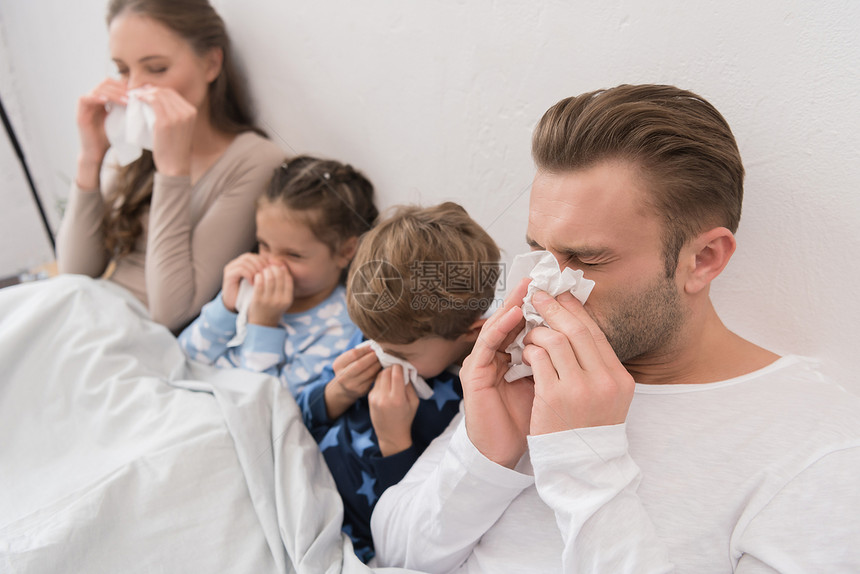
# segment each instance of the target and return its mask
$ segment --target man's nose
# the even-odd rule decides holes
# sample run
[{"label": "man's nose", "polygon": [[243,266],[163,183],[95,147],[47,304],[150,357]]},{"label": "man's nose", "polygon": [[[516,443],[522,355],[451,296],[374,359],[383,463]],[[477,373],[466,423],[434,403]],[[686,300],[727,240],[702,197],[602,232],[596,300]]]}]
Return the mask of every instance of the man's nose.
[{"label": "man's nose", "polygon": [[553,256],[556,260],[559,267],[562,271],[565,267],[564,263],[567,259],[560,253],[550,249],[547,249]]}]

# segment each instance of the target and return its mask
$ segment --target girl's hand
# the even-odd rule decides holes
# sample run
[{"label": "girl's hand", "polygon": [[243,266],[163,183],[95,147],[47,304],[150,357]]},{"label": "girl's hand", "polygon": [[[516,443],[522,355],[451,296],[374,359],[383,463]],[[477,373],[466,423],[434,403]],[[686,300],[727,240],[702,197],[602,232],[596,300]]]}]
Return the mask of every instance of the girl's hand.
[{"label": "girl's hand", "polygon": [[243,278],[253,284],[254,277],[265,269],[267,264],[261,255],[250,253],[246,253],[229,262],[225,267],[223,275],[222,292],[222,301],[226,309],[234,313],[237,312],[236,305],[240,282]]},{"label": "girl's hand", "polygon": [[98,187],[98,177],[101,164],[110,145],[105,130],[104,123],[107,116],[106,104],[113,103],[124,106],[127,102],[126,93],[126,85],[122,82],[108,77],[89,93],[80,97],[77,106],[76,119],[81,145],[78,172],[76,182],[81,189],[90,190]]},{"label": "girl's hand", "polygon": [[411,427],[419,405],[419,399],[412,385],[404,385],[403,370],[398,364],[380,371],[375,383],[368,396],[372,424],[378,440],[382,456],[389,456],[407,449],[412,445]]},{"label": "girl's hand", "polygon": [[278,327],[281,316],[293,305],[293,279],[286,267],[278,264],[272,264],[256,274],[253,280],[254,291],[248,314],[248,323],[265,326]]},{"label": "girl's hand", "polygon": [[153,129],[153,159],[158,172],[170,176],[189,176],[191,172],[192,145],[197,114],[197,108],[171,88],[157,87],[146,87],[136,96],[152,108],[155,118]]},{"label": "girl's hand", "polygon": [[332,364],[335,376],[325,387],[324,392],[327,414],[330,419],[335,419],[343,414],[357,400],[367,394],[381,368],[374,352],[370,347],[352,348],[338,356]]}]

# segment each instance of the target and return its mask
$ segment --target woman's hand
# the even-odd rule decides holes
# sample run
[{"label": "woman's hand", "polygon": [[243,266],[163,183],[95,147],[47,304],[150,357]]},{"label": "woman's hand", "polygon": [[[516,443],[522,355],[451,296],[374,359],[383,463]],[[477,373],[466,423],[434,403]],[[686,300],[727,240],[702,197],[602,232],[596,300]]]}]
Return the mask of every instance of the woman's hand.
[{"label": "woman's hand", "polygon": [[357,400],[367,394],[381,368],[374,352],[369,346],[351,349],[338,356],[332,364],[335,376],[326,386],[324,390],[324,395],[328,417],[333,420],[342,415]]},{"label": "woman's hand", "polygon": [[76,178],[76,183],[82,190],[92,190],[98,188],[100,166],[110,145],[106,134],[104,125],[107,114],[106,104],[110,103],[125,105],[127,101],[125,83],[108,77],[90,92],[80,97],[78,101],[76,119],[81,145],[78,163],[78,172]]},{"label": "woman's hand", "polygon": [[293,305],[293,290],[294,286],[292,277],[285,266],[278,264],[271,264],[254,276],[253,283],[254,288],[252,300],[248,312],[248,323],[264,326],[277,327],[283,314]]},{"label": "woman's hand", "polygon": [[407,449],[412,445],[411,427],[419,405],[419,399],[412,385],[405,385],[402,368],[398,364],[380,371],[375,383],[368,396],[368,400],[372,425],[376,434],[382,456],[389,456]]},{"label": "woman's hand", "polygon": [[197,115],[197,109],[173,89],[161,87],[145,87],[136,95],[140,100],[148,104],[152,108],[155,118],[153,129],[153,158],[157,172],[170,176],[189,176],[191,172],[192,146]]},{"label": "woman's hand", "polygon": [[226,309],[233,313],[237,312],[236,305],[241,278],[253,284],[254,278],[257,274],[263,272],[267,265],[265,259],[260,255],[252,253],[246,253],[229,262],[225,267],[223,272],[222,293],[222,301]]}]

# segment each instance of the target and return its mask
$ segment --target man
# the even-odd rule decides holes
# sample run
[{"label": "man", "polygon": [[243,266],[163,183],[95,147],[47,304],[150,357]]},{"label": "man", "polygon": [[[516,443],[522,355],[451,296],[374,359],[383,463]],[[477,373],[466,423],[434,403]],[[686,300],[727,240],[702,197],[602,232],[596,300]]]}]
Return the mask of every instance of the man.
[{"label": "man", "polygon": [[722,324],[710,301],[709,286],[733,255],[742,199],[743,168],[734,138],[722,115],[698,95],[669,86],[622,86],[562,100],[545,114],[532,137],[536,169],[527,235],[531,247],[551,251],[561,265],[581,269],[597,283],[585,307],[569,295],[536,294],[533,302],[550,327],[534,329],[527,337],[524,359],[533,366],[533,378],[504,382],[509,358],[503,351],[522,326],[523,283],[485,326],[461,373],[464,392],[463,416],[432,444],[400,484],[388,490],[377,504],[372,524],[380,565],[401,565],[431,572],[763,572],[856,571],[860,566],[860,416],[860,400],[821,376],[811,361],[792,356],[781,357],[737,336]]}]

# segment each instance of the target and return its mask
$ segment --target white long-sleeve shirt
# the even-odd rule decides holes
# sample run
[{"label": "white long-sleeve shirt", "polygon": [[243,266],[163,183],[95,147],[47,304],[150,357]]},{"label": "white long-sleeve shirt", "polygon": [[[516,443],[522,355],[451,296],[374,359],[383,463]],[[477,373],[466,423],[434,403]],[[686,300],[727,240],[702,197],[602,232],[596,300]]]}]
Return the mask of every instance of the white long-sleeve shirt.
[{"label": "white long-sleeve shirt", "polygon": [[461,416],[429,447],[401,483],[385,491],[373,514],[372,527],[379,565],[405,566],[429,572],[692,572],[860,572],[860,399],[824,378],[810,360],[786,356],[764,369],[727,381],[697,385],[637,385],[626,424],[528,437],[528,451],[514,471],[487,460],[470,442]]}]

